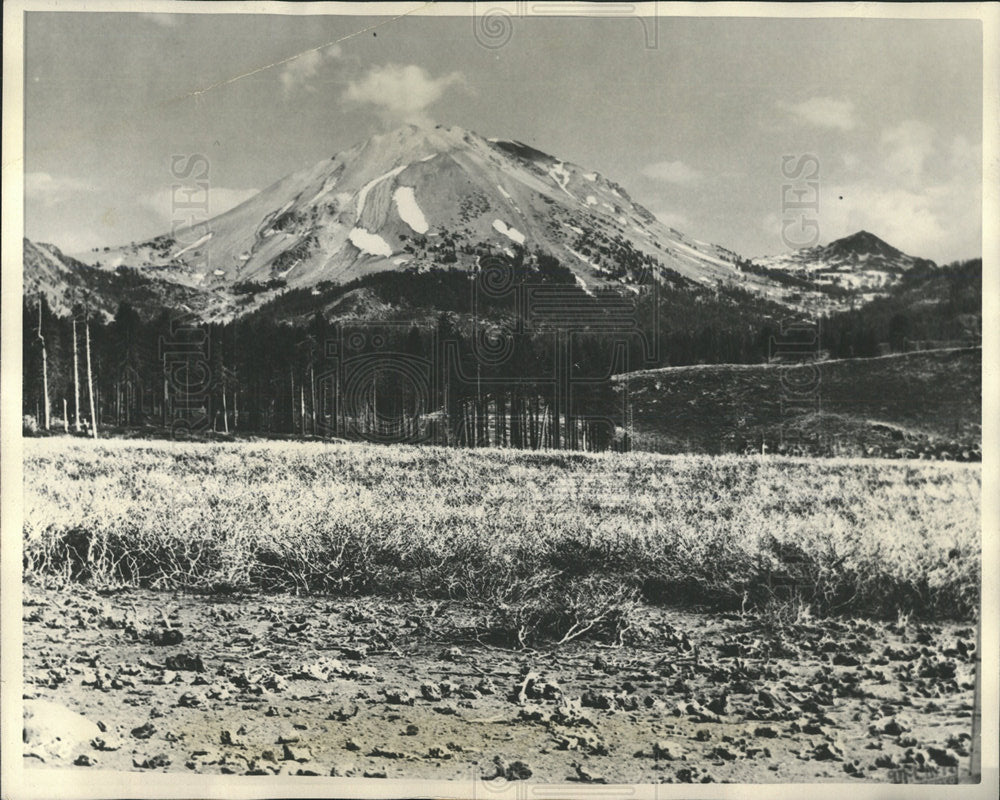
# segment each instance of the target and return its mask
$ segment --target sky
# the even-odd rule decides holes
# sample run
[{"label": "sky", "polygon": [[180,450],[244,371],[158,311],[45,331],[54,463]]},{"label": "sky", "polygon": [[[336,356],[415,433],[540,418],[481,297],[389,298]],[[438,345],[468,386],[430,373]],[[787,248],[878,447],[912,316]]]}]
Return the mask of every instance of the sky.
[{"label": "sky", "polygon": [[[945,263],[981,254],[982,30],[978,21],[673,18],[513,18],[505,42],[470,18],[29,12],[25,24],[25,235],[72,253],[149,238],[169,230],[176,158],[206,157],[211,213],[221,213],[291,172],[307,167],[384,130],[405,123],[457,125],[488,137],[513,138],[613,179],[664,222],[699,240],[720,244],[748,257],[788,251],[788,241],[804,241],[802,218],[811,218],[822,244],[864,228],[908,253]],[[815,170],[819,209],[793,210],[786,203]],[[816,167],[794,171],[804,156],[815,156]]]}]

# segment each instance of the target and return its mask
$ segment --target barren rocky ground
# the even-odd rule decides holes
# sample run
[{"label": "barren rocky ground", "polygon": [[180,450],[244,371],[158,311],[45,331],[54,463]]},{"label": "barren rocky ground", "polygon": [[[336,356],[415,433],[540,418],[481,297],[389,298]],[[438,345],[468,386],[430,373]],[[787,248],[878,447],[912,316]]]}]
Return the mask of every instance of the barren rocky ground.
[{"label": "barren rocky ground", "polygon": [[643,608],[641,625],[621,648],[576,641],[545,651],[500,648],[477,639],[477,608],[461,604],[276,595],[204,596],[133,590],[99,593],[82,586],[52,590],[29,584],[24,591],[25,766],[265,775],[303,775],[635,783],[732,781],[739,782],[950,780],[968,770],[974,687],[975,633],[969,625],[872,622],[856,619],[777,621],[759,616]]}]

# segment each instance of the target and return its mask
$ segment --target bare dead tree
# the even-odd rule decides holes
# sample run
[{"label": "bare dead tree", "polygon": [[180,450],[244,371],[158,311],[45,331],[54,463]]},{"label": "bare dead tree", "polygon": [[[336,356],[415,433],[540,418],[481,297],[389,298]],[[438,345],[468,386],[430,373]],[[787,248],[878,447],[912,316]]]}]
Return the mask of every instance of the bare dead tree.
[{"label": "bare dead tree", "polygon": [[89,320],[89,313],[85,317],[86,354],[87,374],[88,391],[91,415],[91,431],[94,439],[98,439],[98,413],[94,401],[93,374],[92,370],[90,337]]},{"label": "bare dead tree", "polygon": [[37,335],[41,344],[44,409],[44,424],[45,430],[49,430],[50,426],[50,404],[48,388],[47,367],[47,355],[46,342],[42,332],[42,300],[39,296],[38,309],[38,324]]}]

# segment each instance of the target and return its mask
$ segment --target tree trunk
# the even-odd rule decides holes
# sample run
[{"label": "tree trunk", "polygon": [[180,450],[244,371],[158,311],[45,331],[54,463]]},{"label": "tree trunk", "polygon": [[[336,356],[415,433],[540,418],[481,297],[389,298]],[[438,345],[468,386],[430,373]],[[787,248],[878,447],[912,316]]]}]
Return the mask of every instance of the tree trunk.
[{"label": "tree trunk", "polygon": [[40,296],[38,304],[38,337],[41,343],[43,370],[44,427],[48,431],[50,427],[50,405],[48,389],[47,370],[47,352],[45,339],[42,333],[42,302]]},{"label": "tree trunk", "polygon": [[305,437],[305,423],[306,418],[304,388],[304,383],[300,383],[300,436]]},{"label": "tree trunk", "polygon": [[80,398],[79,375],[78,354],[76,320],[74,316],[72,323],[73,361],[74,410],[74,428],[77,433],[81,432],[80,417]]},{"label": "tree trunk", "polygon": [[89,326],[89,318],[85,318],[86,350],[87,373],[88,391],[91,411],[92,435],[94,439],[98,439],[98,413],[94,401],[94,394]]},{"label": "tree trunk", "polygon": [[63,409],[63,424],[64,432],[67,433],[69,432],[68,419],[68,411],[66,398],[64,397],[62,401]]},{"label": "tree trunk", "polygon": [[225,382],[223,380],[222,393],[222,403],[223,425],[223,429],[226,434],[229,434],[228,418],[228,414],[226,396]]},{"label": "tree trunk", "polygon": [[317,432],[317,420],[316,397],[316,389],[315,382],[314,367],[312,363],[310,363],[310,378],[311,400],[311,433],[315,436]]}]

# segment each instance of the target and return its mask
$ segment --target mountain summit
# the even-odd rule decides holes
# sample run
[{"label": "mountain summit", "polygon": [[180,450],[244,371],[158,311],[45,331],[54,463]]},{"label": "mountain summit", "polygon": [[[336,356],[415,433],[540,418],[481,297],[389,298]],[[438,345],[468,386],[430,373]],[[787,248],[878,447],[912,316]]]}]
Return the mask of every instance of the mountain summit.
[{"label": "mountain summit", "polygon": [[92,255],[108,267],[123,265],[153,270],[158,276],[200,289],[215,290],[282,285],[302,287],[325,281],[344,282],[371,272],[448,265],[472,267],[489,254],[544,251],[572,269],[583,288],[634,282],[642,275],[672,272],[703,285],[735,278],[736,253],[689,238],[659,222],[647,209],[632,201],[622,187],[604,177],[519,142],[486,138],[456,127],[423,128],[409,125],[377,136],[277,182],[235,208],[204,223],[147,241]]},{"label": "mountain summit", "polygon": [[784,274],[800,280],[805,279],[820,287],[833,287],[851,292],[868,293],[883,291],[894,284],[903,273],[915,268],[935,268],[934,262],[907,255],[870,232],[862,230],[824,245],[800,249],[790,253],[752,259],[757,268],[773,275]]}]

